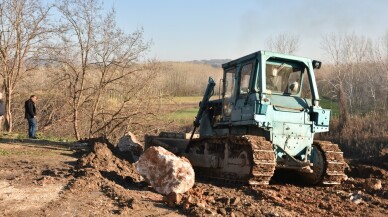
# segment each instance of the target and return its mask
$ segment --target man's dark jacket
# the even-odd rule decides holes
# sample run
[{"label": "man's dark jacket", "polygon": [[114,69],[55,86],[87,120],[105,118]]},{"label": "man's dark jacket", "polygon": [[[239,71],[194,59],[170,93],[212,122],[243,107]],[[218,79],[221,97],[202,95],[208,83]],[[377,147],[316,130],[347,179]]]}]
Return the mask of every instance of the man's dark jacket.
[{"label": "man's dark jacket", "polygon": [[5,105],[4,101],[0,99],[0,116],[3,116],[5,113]]},{"label": "man's dark jacket", "polygon": [[34,118],[35,115],[36,117],[36,110],[35,103],[30,99],[26,101],[25,102],[25,118],[30,119]]}]

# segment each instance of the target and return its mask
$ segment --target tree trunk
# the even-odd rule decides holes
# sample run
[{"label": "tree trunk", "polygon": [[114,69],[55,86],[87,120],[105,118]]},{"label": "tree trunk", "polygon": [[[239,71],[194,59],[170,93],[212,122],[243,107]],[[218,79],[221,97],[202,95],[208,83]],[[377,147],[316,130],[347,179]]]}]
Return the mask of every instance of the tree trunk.
[{"label": "tree trunk", "polygon": [[93,109],[91,115],[89,129],[89,136],[87,137],[91,138],[92,134],[93,124],[94,126],[94,121],[98,106],[101,96],[101,86],[98,91],[97,98],[95,103],[93,107]]},{"label": "tree trunk", "polygon": [[8,132],[12,132],[13,125],[12,122],[13,122],[11,110],[12,95],[10,90],[6,87],[5,94],[5,117],[4,122],[5,130]]},{"label": "tree trunk", "polygon": [[340,131],[343,131],[347,126],[349,122],[348,102],[347,98],[343,89],[343,87],[342,83],[340,83],[339,92],[339,106],[340,118],[340,122],[339,127],[340,125]]},{"label": "tree trunk", "polygon": [[80,140],[80,136],[78,128],[78,111],[79,110],[75,109],[73,115],[73,124],[74,134],[77,140]]}]

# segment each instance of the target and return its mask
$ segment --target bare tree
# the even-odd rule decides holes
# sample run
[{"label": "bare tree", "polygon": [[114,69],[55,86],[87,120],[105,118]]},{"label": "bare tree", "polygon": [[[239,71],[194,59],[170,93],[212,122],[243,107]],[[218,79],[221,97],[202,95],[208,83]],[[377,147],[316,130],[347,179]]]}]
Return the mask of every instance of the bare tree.
[{"label": "bare tree", "polygon": [[267,39],[267,48],[272,51],[288,54],[292,54],[296,52],[298,50],[299,46],[299,36],[287,33],[282,33],[275,36],[272,36]]},{"label": "bare tree", "polygon": [[[384,76],[387,72],[384,50],[384,43],[374,43],[369,39],[363,36],[359,36],[355,34],[329,34],[322,38],[322,48],[328,56],[329,63],[331,63],[329,75],[327,76],[325,81],[330,87],[331,93],[326,95],[330,95],[337,97],[340,101],[346,98],[346,104],[348,104],[351,113],[358,111],[374,111],[378,110],[379,105],[385,105],[383,98],[386,98],[385,84]],[[341,108],[346,109],[346,107],[341,106]],[[343,113],[348,111],[340,111]]]},{"label": "bare tree", "polygon": [[[59,34],[61,41],[52,48],[53,53],[52,60],[59,64],[61,72],[58,76],[58,82],[67,84],[67,94],[72,111],[72,120],[75,138],[79,139],[83,136],[105,135],[111,133],[131,117],[125,111],[138,90],[126,89],[129,85],[123,82],[136,72],[143,70],[143,65],[139,63],[140,58],[149,48],[149,43],[144,41],[142,28],[131,34],[124,33],[116,24],[114,11],[104,14],[101,8],[102,1],[96,0],[66,0],[58,3],[57,7],[64,20],[64,31]],[[121,90],[115,105],[108,105],[101,99],[106,99],[107,94]],[[141,89],[149,85],[144,85],[136,88]]]},{"label": "bare tree", "polygon": [[40,63],[35,59],[38,59],[40,42],[44,40],[49,30],[47,27],[49,7],[42,6],[38,0],[3,0],[0,4],[0,65],[1,69],[0,74],[2,76],[5,93],[6,110],[5,119],[5,126],[7,131],[12,131],[13,125],[13,120],[11,111],[11,107],[13,99],[13,93],[21,77],[35,68]]},{"label": "bare tree", "polygon": [[59,63],[63,71],[61,79],[67,81],[68,87],[67,89],[72,109],[72,119],[74,134],[77,139],[80,139],[79,124],[79,117],[80,107],[86,102],[85,93],[90,88],[86,82],[87,76],[90,71],[90,54],[95,43],[97,28],[101,23],[101,2],[94,0],[89,0],[85,1],[79,0],[67,0],[59,2],[56,7],[63,17],[65,31],[60,32],[61,41],[51,48],[54,52],[52,59]]},{"label": "bare tree", "polygon": [[[136,31],[131,34],[127,34],[117,27],[115,20],[115,14],[112,10],[103,21],[98,35],[100,40],[96,41],[96,45],[93,50],[93,62],[98,80],[93,87],[93,89],[87,97],[91,99],[92,103],[88,136],[90,137],[105,130],[104,135],[112,133],[116,128],[120,126],[131,117],[133,113],[124,111],[126,105],[130,103],[134,96],[149,85],[145,84],[137,84],[136,89],[126,88],[120,93],[120,105],[115,108],[111,108],[110,115],[101,105],[101,100],[106,98],[106,92],[130,86],[123,81],[127,80],[130,76],[139,72],[145,73],[145,65],[136,63],[140,58],[149,48],[150,43],[144,42],[142,29]],[[95,123],[99,116],[105,116],[104,121],[100,121],[102,127]],[[107,126],[112,126],[111,123],[115,121],[116,119],[117,123],[108,130]],[[144,79],[144,82],[149,82],[149,79]]]},{"label": "bare tree", "polygon": [[[386,111],[388,104],[388,86],[386,85],[388,82],[388,29],[386,33],[380,40],[379,39],[371,51],[372,56],[371,61],[375,68],[375,72],[367,74],[368,78],[368,82],[370,91],[375,102],[379,102],[380,110]],[[374,103],[375,109],[377,109],[378,105]]]},{"label": "bare tree", "polygon": [[[349,83],[350,71],[353,67],[354,55],[355,50],[354,47],[354,42],[356,39],[354,35],[346,35],[330,34],[323,37],[322,42],[322,47],[325,52],[329,57],[329,61],[333,64],[332,70],[334,71],[332,76],[330,76],[326,82],[330,84],[332,89],[332,94],[338,97],[344,105],[348,103],[346,99],[351,100],[351,93],[354,88],[350,87],[354,83]],[[341,106],[341,108],[347,109],[347,106]],[[341,113],[346,113],[349,111],[341,111]],[[350,106],[352,109],[352,104],[350,101]]]},{"label": "bare tree", "polygon": [[339,85],[338,96],[339,101],[340,119],[339,130],[342,131],[348,126],[349,122],[349,117],[347,105],[348,99],[347,101],[346,96],[344,93],[342,84]]}]

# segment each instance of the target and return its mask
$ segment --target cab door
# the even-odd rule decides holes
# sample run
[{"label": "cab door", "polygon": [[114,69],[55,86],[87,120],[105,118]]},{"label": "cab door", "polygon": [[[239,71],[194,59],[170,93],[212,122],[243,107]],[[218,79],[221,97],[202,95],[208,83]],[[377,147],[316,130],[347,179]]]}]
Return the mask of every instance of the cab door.
[{"label": "cab door", "polygon": [[239,112],[239,117],[236,117],[235,121],[242,121],[251,120],[253,119],[254,111],[254,100],[250,100],[250,96],[252,93],[251,89],[252,85],[251,86],[252,80],[252,74],[255,69],[255,61],[248,61],[250,62],[243,63],[241,67],[241,69],[239,73],[239,81],[238,90],[239,88],[236,104],[236,108]]},{"label": "cab door", "polygon": [[237,64],[235,67],[231,68],[225,70],[224,81],[223,104],[223,121],[236,122],[247,120],[252,120],[254,113],[254,100],[250,100],[250,94],[252,94],[251,88],[252,78],[252,74],[256,67],[255,66],[256,60],[246,61],[246,62]]},{"label": "cab door", "polygon": [[[223,92],[222,113],[222,118],[223,122],[228,122],[232,121],[232,115],[234,112],[236,96],[237,76],[237,67],[233,67],[231,68],[225,69],[225,72],[223,82]],[[233,118],[235,115],[234,113]]]}]

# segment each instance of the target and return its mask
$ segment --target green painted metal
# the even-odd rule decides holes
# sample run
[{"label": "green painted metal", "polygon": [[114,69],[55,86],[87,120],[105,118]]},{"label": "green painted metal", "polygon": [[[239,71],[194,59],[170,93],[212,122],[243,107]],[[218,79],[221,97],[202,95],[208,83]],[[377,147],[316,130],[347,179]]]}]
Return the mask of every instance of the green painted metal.
[{"label": "green painted metal", "polygon": [[[285,156],[290,156],[301,161],[305,161],[311,158],[311,152],[314,134],[329,131],[330,110],[321,108],[319,104],[319,96],[314,71],[313,60],[308,58],[266,51],[258,51],[222,65],[224,72],[222,100],[210,101],[209,107],[215,108],[215,114],[207,115],[201,121],[201,136],[240,134],[252,134],[263,135],[273,143],[278,162],[284,161]],[[241,91],[242,70],[246,64],[252,64],[248,92]],[[302,98],[301,94],[304,88],[303,83],[304,79],[308,79],[311,98]],[[235,87],[230,97],[225,96],[226,88]],[[227,75],[232,69],[234,70],[233,81],[227,79]],[[288,83],[293,75],[296,80],[292,83]],[[266,78],[269,73],[270,77]]]}]

